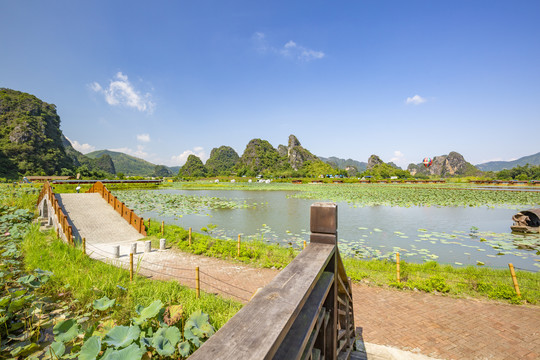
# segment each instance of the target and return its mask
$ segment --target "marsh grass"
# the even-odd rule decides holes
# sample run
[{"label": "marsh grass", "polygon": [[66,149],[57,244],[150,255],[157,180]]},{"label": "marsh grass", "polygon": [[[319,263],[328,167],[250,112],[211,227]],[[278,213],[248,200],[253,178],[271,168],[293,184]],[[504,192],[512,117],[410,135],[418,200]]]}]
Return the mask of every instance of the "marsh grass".
[{"label": "marsh grass", "polygon": [[25,237],[22,247],[25,257],[25,266],[30,270],[37,268],[51,271],[55,274],[43,289],[52,296],[56,296],[60,293],[69,292],[72,298],[77,300],[81,304],[89,304],[96,300],[105,296],[116,299],[117,304],[122,305],[115,308],[112,315],[120,324],[126,322],[135,315],[134,310],[137,304],[145,306],[158,299],[167,304],[179,304],[183,306],[184,313],[189,315],[196,310],[201,310],[210,315],[211,322],[217,328],[221,327],[243,306],[236,301],[224,299],[214,295],[202,292],[200,298],[196,299],[195,291],[179,284],[175,281],[150,280],[141,276],[135,276],[134,281],[130,283],[128,271],[90,258],[83,253],[80,248],[70,246],[56,238],[54,232],[41,233],[35,225]]}]

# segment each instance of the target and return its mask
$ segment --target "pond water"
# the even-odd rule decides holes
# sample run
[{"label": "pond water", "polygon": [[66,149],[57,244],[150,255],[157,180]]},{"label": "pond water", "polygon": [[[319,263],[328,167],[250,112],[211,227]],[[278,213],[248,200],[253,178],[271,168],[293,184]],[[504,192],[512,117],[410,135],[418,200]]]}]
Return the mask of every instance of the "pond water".
[{"label": "pond water", "polygon": [[[540,267],[540,235],[523,236],[510,233],[512,215],[516,213],[516,209],[477,207],[390,207],[386,206],[356,207],[344,202],[338,202],[338,235],[340,250],[346,255],[367,258],[395,259],[395,253],[399,251],[402,261],[421,262],[430,260],[457,265],[482,265],[499,268],[506,267],[511,263],[523,270],[538,271]],[[185,215],[181,217],[166,216],[150,211],[137,213],[145,218],[164,220],[198,232],[209,224],[218,225],[212,232],[212,236],[236,238],[239,233],[245,238],[255,238],[270,242],[300,248],[305,240],[309,240],[309,209],[314,200],[287,198],[293,191],[184,190],[149,190],[161,193],[217,197],[254,205],[247,208],[207,210],[201,213]]]}]

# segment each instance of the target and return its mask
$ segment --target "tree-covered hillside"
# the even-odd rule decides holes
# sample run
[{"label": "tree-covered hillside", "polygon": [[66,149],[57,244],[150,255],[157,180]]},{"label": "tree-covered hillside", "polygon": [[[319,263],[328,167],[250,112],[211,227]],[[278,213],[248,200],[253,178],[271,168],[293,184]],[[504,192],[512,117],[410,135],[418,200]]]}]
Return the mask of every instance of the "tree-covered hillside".
[{"label": "tree-covered hillside", "polygon": [[115,169],[117,173],[122,173],[129,176],[151,176],[154,174],[156,165],[142,159],[131,156],[120,152],[116,152],[108,150],[99,150],[86,154],[87,157],[94,159],[96,159],[106,154],[111,157]]},{"label": "tree-covered hillside", "polygon": [[518,166],[524,166],[528,164],[531,166],[540,166],[540,152],[535,154],[527,156],[522,157],[518,159],[511,161],[495,161],[479,164],[475,166],[482,171],[499,171],[505,169],[510,169],[514,168]]},{"label": "tree-covered hillside", "polygon": [[0,177],[17,177],[21,175],[46,175],[61,174],[63,168],[71,169],[75,166],[65,151],[62,142],[62,133],[60,129],[60,118],[56,112],[56,106],[45,102],[30,94],[0,87]]}]

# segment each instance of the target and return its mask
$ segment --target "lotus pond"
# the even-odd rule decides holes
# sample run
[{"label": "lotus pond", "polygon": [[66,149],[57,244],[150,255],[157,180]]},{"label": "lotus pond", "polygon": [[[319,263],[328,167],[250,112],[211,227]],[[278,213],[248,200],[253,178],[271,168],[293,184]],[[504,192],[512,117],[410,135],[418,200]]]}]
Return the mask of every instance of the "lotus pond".
[{"label": "lotus pond", "polygon": [[431,260],[456,266],[475,265],[503,268],[512,263],[518,268],[536,272],[540,267],[540,235],[517,235],[510,232],[511,219],[518,209],[526,209],[540,203],[540,193],[474,191],[461,188],[454,195],[458,198],[450,199],[451,193],[434,189],[413,188],[392,192],[387,185],[379,194],[375,185],[367,192],[362,190],[356,194],[347,186],[315,186],[307,185],[308,191],[296,191],[276,189],[275,191],[221,190],[195,190],[173,189],[115,192],[120,199],[142,216],[209,233],[215,237],[236,238],[237,234],[242,234],[244,239],[262,239],[267,242],[300,248],[309,237],[309,208],[314,201],[330,200],[338,202],[339,224],[338,228],[340,249],[344,255],[361,258],[394,259],[396,251],[400,253],[402,260],[418,263]]}]

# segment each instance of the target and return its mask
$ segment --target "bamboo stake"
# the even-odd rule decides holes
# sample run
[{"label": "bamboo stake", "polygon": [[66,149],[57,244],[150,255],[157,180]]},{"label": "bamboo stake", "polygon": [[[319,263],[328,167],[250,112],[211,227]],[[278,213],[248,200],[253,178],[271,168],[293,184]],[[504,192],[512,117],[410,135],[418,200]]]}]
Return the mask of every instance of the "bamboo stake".
[{"label": "bamboo stake", "polygon": [[148,230],[150,230],[151,222],[150,218],[148,218]]},{"label": "bamboo stake", "polygon": [[237,257],[240,257],[241,240],[241,236],[239,233],[238,235],[237,250]]},{"label": "bamboo stake", "polygon": [[191,246],[192,242],[192,229],[190,226],[189,230],[188,241],[189,246]]},{"label": "bamboo stake", "polygon": [[86,240],[84,237],[82,240],[83,253],[86,254]]},{"label": "bamboo stake", "polygon": [[400,257],[399,253],[396,253],[396,262],[397,278],[397,282],[400,283]]},{"label": "bamboo stake", "polygon": [[199,271],[199,267],[196,267],[196,298],[199,298],[200,296],[200,284]]},{"label": "bamboo stake", "polygon": [[130,282],[133,281],[133,253],[130,253]]},{"label": "bamboo stake", "polygon": [[163,237],[164,233],[164,221],[162,221],[161,228],[161,234]]},{"label": "bamboo stake", "polygon": [[521,297],[521,295],[519,287],[517,280],[516,273],[515,275],[514,267],[512,263],[508,263],[509,266],[512,278],[515,290],[518,297]]}]

